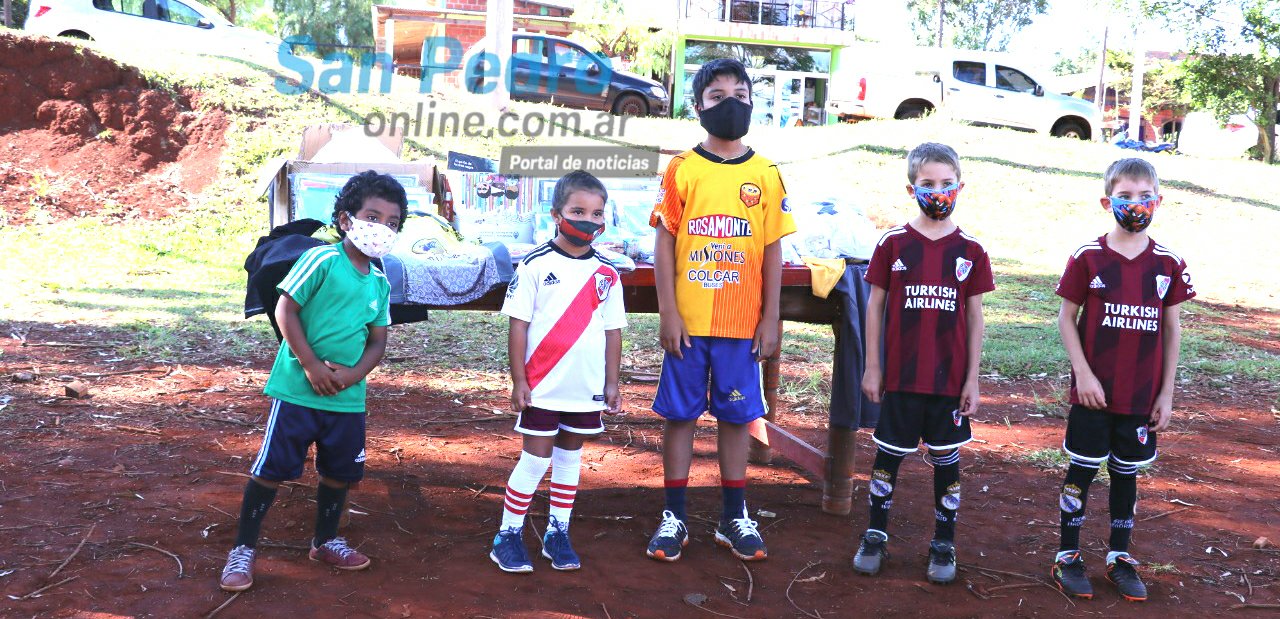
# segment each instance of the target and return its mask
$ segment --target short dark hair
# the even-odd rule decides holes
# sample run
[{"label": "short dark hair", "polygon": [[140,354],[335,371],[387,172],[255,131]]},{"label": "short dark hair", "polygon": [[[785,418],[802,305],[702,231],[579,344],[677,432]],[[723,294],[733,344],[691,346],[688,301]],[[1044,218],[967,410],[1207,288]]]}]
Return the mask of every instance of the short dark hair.
[{"label": "short dark hair", "polygon": [[566,175],[557,181],[554,188],[551,212],[558,212],[564,207],[570,196],[575,192],[584,191],[598,194],[604,202],[608,202],[608,192],[602,182],[595,176],[582,170],[576,170]]},{"label": "short dark hair", "polygon": [[337,230],[340,238],[345,238],[345,233],[339,226],[340,214],[345,211],[353,219],[362,207],[366,199],[373,197],[380,198],[399,206],[401,226],[408,215],[408,200],[403,186],[392,175],[380,174],[372,170],[367,170],[351,177],[345,184],[337,196],[332,217],[332,223]]},{"label": "short dark hair", "polygon": [[704,91],[718,76],[729,75],[735,78],[736,82],[751,84],[751,80],[742,62],[734,58],[717,58],[702,65],[695,74],[692,83],[694,94],[694,105],[700,110],[703,106],[702,100]]}]

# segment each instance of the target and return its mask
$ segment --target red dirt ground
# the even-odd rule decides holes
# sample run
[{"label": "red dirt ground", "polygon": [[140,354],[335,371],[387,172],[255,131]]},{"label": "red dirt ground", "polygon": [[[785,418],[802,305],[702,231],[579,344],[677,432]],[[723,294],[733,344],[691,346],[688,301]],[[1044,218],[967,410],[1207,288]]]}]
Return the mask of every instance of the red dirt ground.
[{"label": "red dirt ground", "polygon": [[214,179],[228,121],[222,110],[198,111],[198,94],[184,91],[176,95],[151,87],[139,72],[66,42],[0,33],[0,187],[0,220],[19,225],[35,219],[30,213],[38,209],[54,220],[104,212],[116,217],[160,218],[187,204],[189,195],[198,193]]},{"label": "red dirt ground", "polygon": [[[929,469],[917,458],[905,462],[894,512],[893,562],[879,578],[858,577],[848,568],[856,531],[865,526],[866,474],[872,453],[868,437],[860,437],[854,515],[840,518],[819,512],[820,487],[785,463],[750,467],[749,503],[777,514],[760,520],[771,558],[749,565],[754,594],[746,604],[746,571],[708,534],[719,507],[712,427],[700,428],[691,489],[692,543],[679,563],[661,565],[642,556],[661,503],[660,427],[645,409],[654,392],[650,384],[625,385],[628,413],[609,420],[606,436],[587,446],[573,532],[584,570],[558,574],[539,558],[532,576],[501,574],[486,557],[501,506],[503,484],[520,446],[505,410],[505,392],[479,393],[456,401],[423,387],[428,371],[402,364],[383,368],[373,377],[367,479],[352,496],[358,512],[344,533],[375,561],[370,571],[343,574],[308,561],[302,551],[314,517],[313,472],[281,493],[266,522],[255,587],[230,603],[217,617],[714,617],[762,618],[819,616],[1058,616],[1063,614],[1148,617],[1217,615],[1238,604],[1280,604],[1280,550],[1249,547],[1261,535],[1280,541],[1280,422],[1275,385],[1234,385],[1230,391],[1192,386],[1178,395],[1175,428],[1162,436],[1162,458],[1142,480],[1134,547],[1153,596],[1146,605],[1124,603],[1103,579],[1106,485],[1095,483],[1084,539],[1098,597],[1072,605],[1049,586],[1003,572],[1044,580],[1056,544],[1058,471],[1034,468],[1026,454],[1060,446],[1063,420],[1038,416],[1032,394],[1050,391],[1047,381],[989,381],[974,443],[963,459],[965,492],[959,535],[961,579],[949,588],[924,584],[924,557],[932,520]],[[110,357],[114,334],[81,326],[12,322],[0,327],[0,436],[9,447],[0,456],[0,617],[204,617],[231,597],[216,588],[217,575],[232,542],[245,470],[259,446],[266,403],[261,393],[272,351],[247,361],[142,366]],[[779,423],[820,445],[825,419],[783,409]],[[72,377],[90,383],[93,396],[79,401],[61,396]],[[693,592],[708,596],[702,610],[683,602]],[[83,548],[54,578],[48,576],[84,541]],[[12,382],[11,375],[35,372],[35,382]],[[132,544],[146,544],[177,554],[182,565],[159,551]],[[68,578],[37,597],[13,600]],[[1262,616],[1266,610],[1240,610],[1230,616]],[[546,512],[544,493],[532,510]]]}]

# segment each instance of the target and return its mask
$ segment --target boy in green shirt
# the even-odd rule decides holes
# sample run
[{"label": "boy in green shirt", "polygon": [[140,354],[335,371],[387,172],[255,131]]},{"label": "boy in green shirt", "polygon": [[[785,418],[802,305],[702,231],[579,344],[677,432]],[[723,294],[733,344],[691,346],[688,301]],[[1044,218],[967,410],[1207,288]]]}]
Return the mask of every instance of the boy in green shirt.
[{"label": "boy in green shirt", "polygon": [[230,552],[219,583],[224,591],[242,591],[252,586],[255,549],[264,516],[275,497],[280,482],[300,478],[310,444],[316,443],[316,467],[320,477],[316,498],[318,511],[309,558],[347,571],[369,567],[370,558],[349,547],[336,533],[349,485],[362,479],[365,457],[365,377],[383,359],[389,323],[389,284],[384,274],[371,260],[389,253],[408,210],[405,189],[392,177],[367,171],[350,178],[337,197],[332,220],[343,241],[305,251],[278,287],[282,294],[274,312],[284,337],[264,391],[273,400],[262,446],[253,463],[243,499],[235,548]]}]

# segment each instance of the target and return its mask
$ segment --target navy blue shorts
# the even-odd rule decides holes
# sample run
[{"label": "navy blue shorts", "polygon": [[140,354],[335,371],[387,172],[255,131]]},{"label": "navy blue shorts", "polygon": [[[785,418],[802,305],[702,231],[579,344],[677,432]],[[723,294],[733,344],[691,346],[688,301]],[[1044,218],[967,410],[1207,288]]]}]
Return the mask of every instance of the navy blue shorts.
[{"label": "navy blue shorts", "polygon": [[270,481],[288,481],[301,477],[309,448],[313,442],[316,446],[316,469],[322,477],[343,482],[357,482],[363,478],[365,456],[365,413],[328,412],[297,405],[273,398],[271,410],[261,448],[250,470],[252,475]]},{"label": "navy blue shorts", "polygon": [[683,360],[669,353],[665,353],[653,410],[670,421],[687,421],[696,419],[708,410],[720,421],[737,424],[748,423],[766,414],[760,368],[750,339],[713,337],[690,337],[691,346],[683,349]]}]

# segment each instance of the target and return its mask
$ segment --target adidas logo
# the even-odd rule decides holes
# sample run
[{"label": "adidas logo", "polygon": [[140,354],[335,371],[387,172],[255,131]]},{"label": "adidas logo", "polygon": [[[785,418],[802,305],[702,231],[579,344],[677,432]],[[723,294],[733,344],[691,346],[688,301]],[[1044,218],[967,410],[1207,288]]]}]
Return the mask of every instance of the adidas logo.
[{"label": "adidas logo", "polygon": [[1092,289],[1102,289],[1106,287],[1102,280],[1101,281],[1100,276],[1095,276],[1089,286]]},{"label": "adidas logo", "polygon": [[366,461],[366,452],[363,448],[360,453],[355,457],[354,462],[358,463],[362,463]]},{"label": "adidas logo", "polygon": [[369,309],[376,311],[378,309],[378,305],[377,300],[371,300],[369,304]]},{"label": "adidas logo", "polygon": [[733,389],[729,395],[729,401],[734,402],[745,400],[745,396],[743,396],[737,389]]},{"label": "adidas logo", "polygon": [[892,271],[903,271],[907,270],[907,266],[900,260],[902,259],[897,259],[892,266]]},{"label": "adidas logo", "polygon": [[545,286],[554,285],[560,283],[560,281],[553,273],[549,273],[547,277],[544,279],[543,284]]}]

